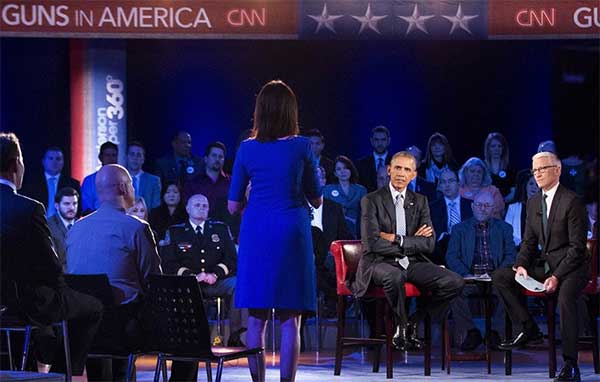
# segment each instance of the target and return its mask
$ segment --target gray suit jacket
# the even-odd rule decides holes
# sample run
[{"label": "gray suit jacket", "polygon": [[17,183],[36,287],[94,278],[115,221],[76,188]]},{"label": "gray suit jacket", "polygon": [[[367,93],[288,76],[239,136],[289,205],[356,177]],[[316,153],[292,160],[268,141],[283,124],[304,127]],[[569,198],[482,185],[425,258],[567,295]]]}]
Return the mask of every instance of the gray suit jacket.
[{"label": "gray suit jacket", "polygon": [[54,245],[55,250],[57,254],[63,269],[63,271],[66,271],[66,243],[67,229],[64,225],[57,213],[47,219],[48,225]]},{"label": "gray suit jacket", "polygon": [[140,177],[138,188],[140,190],[136,193],[140,196],[143,197],[147,205],[148,211],[159,206],[160,205],[161,189],[161,182],[159,177],[148,173],[147,172],[143,172]]},{"label": "gray suit jacket", "polygon": [[380,237],[380,232],[396,233],[396,220],[395,207],[388,185],[365,196],[361,201],[361,233],[363,252],[354,281],[349,279],[349,286],[356,297],[362,297],[366,292],[372,279],[372,267],[376,264],[382,262],[395,262],[395,258],[407,256],[413,261],[424,261],[431,262],[425,255],[433,252],[435,244],[435,233],[430,237],[418,237],[413,235],[424,223],[432,227],[427,198],[407,189],[405,202],[406,230],[407,234],[403,239],[402,245],[397,242],[390,242]]},{"label": "gray suit jacket", "polygon": [[[463,222],[455,225],[452,229],[452,233],[446,255],[446,261],[449,269],[457,273],[462,276],[472,273],[471,271],[476,245],[476,230],[477,220],[473,217]],[[512,226],[505,222],[492,217],[489,221],[489,246],[495,270],[501,267],[508,267],[514,264],[516,256],[516,249],[513,238],[513,231]]]}]

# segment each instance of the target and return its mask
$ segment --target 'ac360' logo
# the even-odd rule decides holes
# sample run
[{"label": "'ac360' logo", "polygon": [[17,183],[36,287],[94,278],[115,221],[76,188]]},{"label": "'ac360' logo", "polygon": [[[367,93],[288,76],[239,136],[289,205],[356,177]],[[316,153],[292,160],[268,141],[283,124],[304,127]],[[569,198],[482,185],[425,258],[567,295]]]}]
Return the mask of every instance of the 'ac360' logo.
[{"label": "'ac360' logo", "polygon": [[124,116],[124,110],[123,106],[124,102],[123,87],[124,89],[123,83],[121,80],[114,78],[109,74],[106,78],[106,88],[107,92],[106,99],[110,106],[108,106],[106,112],[109,119],[122,119]]}]

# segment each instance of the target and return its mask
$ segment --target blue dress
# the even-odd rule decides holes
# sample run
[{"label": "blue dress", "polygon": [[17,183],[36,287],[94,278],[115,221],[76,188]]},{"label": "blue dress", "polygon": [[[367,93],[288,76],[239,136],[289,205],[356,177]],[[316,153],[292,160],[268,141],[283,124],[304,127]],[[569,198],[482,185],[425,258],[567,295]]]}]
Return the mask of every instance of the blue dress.
[{"label": "blue dress", "polygon": [[251,139],[244,141],[240,146],[235,159],[228,200],[242,201],[247,185],[251,184],[248,203],[243,213],[240,231],[235,303],[237,308],[271,309],[271,308],[314,311],[316,307],[316,282],[311,230],[311,220],[307,200],[321,195],[316,172],[316,163],[307,137],[293,137],[264,143]]}]

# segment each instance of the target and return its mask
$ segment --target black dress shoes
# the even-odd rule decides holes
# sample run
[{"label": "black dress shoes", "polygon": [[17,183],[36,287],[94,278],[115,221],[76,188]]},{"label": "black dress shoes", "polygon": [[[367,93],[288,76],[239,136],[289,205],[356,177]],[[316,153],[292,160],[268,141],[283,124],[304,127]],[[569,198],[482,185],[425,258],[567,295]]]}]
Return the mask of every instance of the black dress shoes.
[{"label": "black dress shoes", "polygon": [[511,350],[523,347],[527,344],[538,344],[543,342],[543,335],[536,326],[534,329],[529,330],[525,330],[516,335],[514,338],[503,342],[497,347],[501,350]]},{"label": "black dress shoes", "polygon": [[421,350],[424,346],[421,340],[417,336],[418,331],[416,322],[410,322],[403,325],[398,326],[392,340],[392,344],[396,350],[405,351],[417,351]]},{"label": "black dress shoes", "polygon": [[580,371],[577,366],[567,363],[565,363],[558,376],[553,380],[556,382],[581,382]]}]

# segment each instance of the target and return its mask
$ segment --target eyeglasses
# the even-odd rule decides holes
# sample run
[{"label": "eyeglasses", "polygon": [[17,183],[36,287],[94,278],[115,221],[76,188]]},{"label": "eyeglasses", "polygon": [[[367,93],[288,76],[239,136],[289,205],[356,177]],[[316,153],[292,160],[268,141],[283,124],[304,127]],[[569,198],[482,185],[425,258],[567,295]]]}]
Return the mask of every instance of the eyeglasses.
[{"label": "eyeglasses", "polygon": [[476,202],[472,204],[477,208],[482,209],[489,209],[493,207],[495,205],[487,203],[482,203]]},{"label": "eyeglasses", "polygon": [[542,174],[546,172],[547,172],[547,170],[551,168],[558,167],[557,165],[547,165],[549,166],[544,166],[537,168],[535,168],[530,171],[532,176],[533,175],[535,176],[537,172],[541,173]]}]

